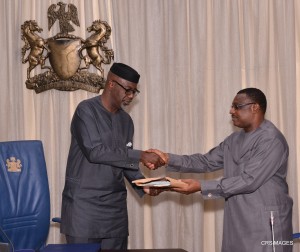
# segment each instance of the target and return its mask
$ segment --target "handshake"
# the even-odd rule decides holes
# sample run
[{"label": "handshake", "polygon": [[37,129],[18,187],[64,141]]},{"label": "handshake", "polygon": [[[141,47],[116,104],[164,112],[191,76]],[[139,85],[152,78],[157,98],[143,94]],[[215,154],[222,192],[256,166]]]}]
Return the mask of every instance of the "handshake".
[{"label": "handshake", "polygon": [[154,170],[162,166],[167,165],[169,160],[169,156],[168,154],[156,149],[148,149],[150,150],[142,151],[142,152],[140,160],[145,166],[151,170]]},{"label": "handshake", "polygon": [[[147,187],[149,188],[144,187],[144,192],[152,196],[156,196],[160,194],[161,192],[166,191],[173,191],[178,192],[184,194],[190,194],[196,192],[201,191],[201,188],[200,181],[196,179],[181,179],[177,180],[170,178],[166,178],[171,182],[171,186],[166,188],[159,188]],[[148,149],[150,150],[142,151],[142,152],[140,160],[145,166],[151,170],[154,170],[169,163],[169,156],[168,154],[156,149]]]}]

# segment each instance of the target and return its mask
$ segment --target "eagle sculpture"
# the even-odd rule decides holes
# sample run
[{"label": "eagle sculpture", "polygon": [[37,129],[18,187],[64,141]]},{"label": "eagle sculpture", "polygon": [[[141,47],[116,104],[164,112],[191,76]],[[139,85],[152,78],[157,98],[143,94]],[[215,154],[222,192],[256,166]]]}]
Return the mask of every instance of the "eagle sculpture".
[{"label": "eagle sculpture", "polygon": [[70,23],[71,20],[75,25],[80,26],[77,9],[75,5],[71,4],[68,4],[68,11],[66,12],[65,10],[66,4],[62,2],[58,2],[57,5],[59,6],[59,10],[55,10],[56,8],[56,4],[52,4],[48,9],[48,29],[50,30],[53,25],[56,21],[57,19],[59,20],[60,34],[68,34],[69,32],[73,32],[74,30],[73,26]]}]

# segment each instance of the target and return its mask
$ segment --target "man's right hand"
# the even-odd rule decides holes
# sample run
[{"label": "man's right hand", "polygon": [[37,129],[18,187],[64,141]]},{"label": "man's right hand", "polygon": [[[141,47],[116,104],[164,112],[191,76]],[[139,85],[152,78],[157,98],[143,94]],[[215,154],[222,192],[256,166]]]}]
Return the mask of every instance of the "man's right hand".
[{"label": "man's right hand", "polygon": [[169,160],[169,156],[168,153],[166,153],[160,150],[156,149],[149,149],[145,152],[151,152],[156,154],[163,160],[165,164],[168,164]]},{"label": "man's right hand", "polygon": [[163,159],[160,156],[153,152],[143,151],[142,152],[140,161],[148,168],[152,170],[154,170],[161,166],[165,165],[165,163]]}]

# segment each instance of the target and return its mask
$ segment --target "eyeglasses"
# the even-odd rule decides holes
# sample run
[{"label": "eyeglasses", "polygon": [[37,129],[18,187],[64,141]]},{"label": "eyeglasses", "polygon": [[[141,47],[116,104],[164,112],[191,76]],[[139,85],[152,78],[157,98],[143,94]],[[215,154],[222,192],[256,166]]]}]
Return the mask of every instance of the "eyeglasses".
[{"label": "eyeglasses", "polygon": [[241,104],[232,104],[231,107],[232,108],[236,110],[238,110],[244,107],[245,106],[253,104],[256,104],[253,102],[249,103]]},{"label": "eyeglasses", "polygon": [[114,80],[110,80],[115,83],[125,90],[125,94],[128,96],[133,95],[134,97],[138,95],[140,92],[139,90],[135,89],[130,89],[130,88],[128,89],[126,88],[118,82]]}]

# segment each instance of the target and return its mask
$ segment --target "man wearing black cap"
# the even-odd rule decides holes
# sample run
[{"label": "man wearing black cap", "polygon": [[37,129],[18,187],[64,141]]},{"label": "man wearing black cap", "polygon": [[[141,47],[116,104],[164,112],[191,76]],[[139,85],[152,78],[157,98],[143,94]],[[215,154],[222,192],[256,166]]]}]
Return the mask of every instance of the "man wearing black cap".
[{"label": "man wearing black cap", "polygon": [[158,167],[164,162],[155,154],[132,149],[134,127],[132,119],[121,107],[130,104],[135,96],[139,93],[137,86],[140,76],[133,68],[121,63],[114,63],[108,73],[105,87],[102,95],[83,101],[78,106],[74,114],[71,125],[71,132],[72,136],[66,171],[65,185],[62,199],[61,232],[65,234],[68,243],[101,243],[101,249],[126,249],[128,236],[128,222],[126,198],[127,194],[124,177],[128,180],[136,192],[141,196],[146,192],[151,195],[155,195],[154,191],[140,189],[131,183],[131,181],[144,177],[139,170],[139,161],[146,163],[155,163]]}]

